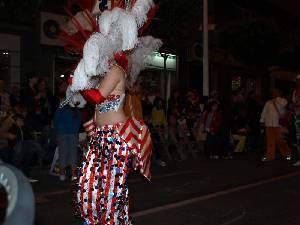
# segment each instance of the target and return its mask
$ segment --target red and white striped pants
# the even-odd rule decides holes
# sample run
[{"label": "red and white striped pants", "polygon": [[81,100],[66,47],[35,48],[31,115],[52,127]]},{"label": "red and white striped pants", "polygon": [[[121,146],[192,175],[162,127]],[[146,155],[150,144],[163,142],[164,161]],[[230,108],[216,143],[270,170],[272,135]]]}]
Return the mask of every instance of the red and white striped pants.
[{"label": "red and white striped pants", "polygon": [[77,200],[81,216],[87,225],[131,225],[131,221],[129,217],[129,194],[127,180],[129,172],[131,168],[132,154],[126,142],[121,138],[116,129],[119,124],[114,125],[109,125],[98,128],[91,138],[87,154],[80,170],[80,174],[77,195]]}]

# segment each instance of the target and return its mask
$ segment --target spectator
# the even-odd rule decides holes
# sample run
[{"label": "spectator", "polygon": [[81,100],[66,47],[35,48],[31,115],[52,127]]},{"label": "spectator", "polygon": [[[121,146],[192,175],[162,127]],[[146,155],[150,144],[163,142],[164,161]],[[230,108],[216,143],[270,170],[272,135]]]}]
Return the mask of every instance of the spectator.
[{"label": "spectator", "polygon": [[12,163],[13,156],[13,152],[9,149],[8,143],[8,139],[10,136],[8,132],[9,130],[12,126],[14,122],[13,117],[14,114],[13,114],[11,110],[5,117],[0,119],[0,159],[7,163]]},{"label": "spectator", "polygon": [[[39,152],[41,147],[37,147],[33,141],[31,135],[24,128],[24,116],[21,114],[15,114],[13,117],[14,122],[10,129],[8,131],[8,142],[9,148],[13,153],[13,164],[18,168],[28,177],[29,177],[30,173],[30,168],[33,162],[33,156],[35,155],[35,151],[37,148]],[[30,181],[35,181],[37,180],[30,179]]]},{"label": "spectator", "polygon": [[295,166],[300,166],[300,77],[299,73],[296,77],[296,85],[292,95],[293,108],[294,114],[294,124],[296,140],[296,157],[297,161],[292,165]]},{"label": "spectator", "polygon": [[204,122],[204,127],[206,134],[207,132],[206,147],[206,154],[208,158],[213,159],[217,159],[221,156],[220,135],[220,129],[222,121],[222,116],[220,111],[219,110],[219,105],[217,101],[211,101],[209,105],[208,110],[204,112],[203,120]]},{"label": "spectator", "polygon": [[251,92],[250,92],[247,99],[246,100],[246,110],[247,114],[246,117],[248,122],[247,139],[247,150],[249,151],[254,150],[259,147],[260,133],[260,117],[262,110],[262,106],[258,101],[254,91],[253,91]]},{"label": "spectator", "polygon": [[81,123],[81,113],[77,108],[73,108],[67,105],[62,108],[58,108],[55,113],[54,120],[54,126],[58,144],[59,153],[60,175],[60,180],[63,181],[66,179],[66,168],[71,165],[72,175],[72,179],[76,179],[77,156],[77,151],[79,138],[78,136]]},{"label": "spectator", "polygon": [[197,144],[198,148],[201,152],[204,152],[204,144],[207,138],[207,133],[205,131],[203,121],[203,119],[202,112],[197,119],[192,129],[193,133],[193,135]]},{"label": "spectator", "polygon": [[6,91],[5,82],[4,80],[0,79],[0,120],[1,118],[1,117],[5,117],[6,113],[9,111],[11,106],[10,97],[9,93]]},{"label": "spectator", "polygon": [[33,73],[29,75],[28,80],[26,86],[22,89],[21,90],[20,100],[21,104],[25,106],[27,110],[27,119],[26,117],[27,122],[26,124],[28,125],[27,130],[30,132],[34,130],[35,130],[36,112],[35,114],[36,106],[35,97],[37,93],[36,86],[38,82],[38,76]]},{"label": "spectator", "polygon": [[207,103],[210,104],[213,102],[217,102],[220,106],[219,93],[215,90],[214,90],[210,93]]},{"label": "spectator", "polygon": [[64,100],[68,86],[67,81],[65,80],[61,80],[57,83],[54,99],[54,108],[56,109],[58,108],[60,103],[63,97]]},{"label": "spectator", "polygon": [[[182,113],[181,113],[177,121],[177,126],[179,141],[179,147],[181,150],[181,152],[187,151],[192,152],[192,146],[190,143],[190,139],[191,135],[190,130],[188,126],[188,123],[186,118],[186,114]],[[184,153],[182,156],[183,159],[186,159],[186,157]]]},{"label": "spectator", "polygon": [[[159,97],[157,97],[154,101],[154,103],[152,111],[152,124],[153,130],[152,134],[154,145],[154,149],[153,149],[155,154],[157,163],[162,166],[165,166],[166,164],[161,158],[161,153],[159,150],[165,149],[168,152],[165,148],[166,141],[167,127],[167,121],[165,115],[163,100]],[[170,155],[169,158],[171,159]]]},{"label": "spectator", "polygon": [[19,103],[20,103],[20,90],[18,86],[14,85],[12,87],[11,85],[10,96],[10,102],[12,107],[13,107]]},{"label": "spectator", "polygon": [[35,130],[40,131],[42,131],[45,125],[47,125],[50,121],[50,117],[51,119],[54,109],[54,105],[55,105],[53,96],[51,92],[50,92],[48,88],[47,83],[44,79],[40,79],[37,86],[37,93],[34,98],[35,100]]},{"label": "spectator", "polygon": [[157,127],[161,127],[163,128],[167,127],[167,121],[165,115],[163,100],[159,97],[154,100],[154,103],[152,111],[152,124],[154,128]]},{"label": "spectator", "polygon": [[231,127],[232,137],[234,142],[238,142],[235,145],[234,152],[239,153],[244,152],[246,147],[246,143],[248,127],[247,122],[247,113],[245,109],[240,111],[234,116],[232,123],[232,129]]},{"label": "spectator", "polygon": [[29,75],[27,83],[25,88],[21,90],[21,94],[20,99],[21,103],[26,106],[29,114],[32,115],[35,111],[35,97],[37,93],[36,86],[38,82],[38,78],[37,75],[33,74],[32,74],[30,75]]},{"label": "spectator", "polygon": [[267,147],[266,156],[262,158],[262,162],[271,161],[275,159],[275,154],[276,146],[278,146],[283,157],[290,161],[291,155],[291,151],[284,137],[284,129],[280,123],[280,118],[285,112],[287,104],[287,100],[281,97],[281,94],[279,90],[274,90],[272,94],[273,97],[274,98],[266,102],[262,112],[260,121],[266,129],[266,142]]},{"label": "spectator", "polygon": [[153,106],[150,100],[149,99],[147,94],[143,96],[142,101],[142,109],[144,120],[145,122],[149,124],[151,123],[152,111]]}]

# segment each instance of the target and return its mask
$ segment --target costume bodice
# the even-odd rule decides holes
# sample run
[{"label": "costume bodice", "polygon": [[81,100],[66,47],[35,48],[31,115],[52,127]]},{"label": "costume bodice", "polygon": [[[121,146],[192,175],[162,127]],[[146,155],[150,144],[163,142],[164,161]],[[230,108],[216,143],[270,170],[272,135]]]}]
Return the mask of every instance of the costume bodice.
[{"label": "costume bodice", "polygon": [[96,109],[100,112],[98,113],[106,113],[110,111],[115,111],[115,112],[119,110],[124,105],[125,93],[118,95],[113,94],[108,96],[105,101],[100,104],[96,105]]}]

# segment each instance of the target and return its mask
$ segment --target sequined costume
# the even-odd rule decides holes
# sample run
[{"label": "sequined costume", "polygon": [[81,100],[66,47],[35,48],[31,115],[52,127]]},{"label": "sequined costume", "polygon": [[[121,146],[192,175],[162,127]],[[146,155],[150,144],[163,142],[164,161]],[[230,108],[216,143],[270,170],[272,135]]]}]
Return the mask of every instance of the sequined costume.
[{"label": "sequined costume", "polygon": [[114,125],[107,125],[99,128],[95,128],[92,133],[87,154],[80,170],[77,195],[77,200],[80,213],[86,224],[97,225],[130,225],[131,221],[129,215],[129,196],[127,180],[129,171],[132,169],[139,170],[149,181],[151,177],[150,170],[150,165],[152,144],[149,131],[143,122],[134,118],[130,118],[124,123],[118,123]]},{"label": "sequined costume", "polygon": [[80,207],[81,217],[85,219],[86,224],[94,224],[109,225],[113,224],[118,225],[127,225],[131,224],[129,216],[129,207],[128,174],[131,168],[132,168],[131,163],[133,155],[125,141],[121,138],[116,129],[120,124],[109,126],[105,126],[97,128],[89,143],[89,149],[87,153],[86,160],[82,165],[81,174],[79,181],[79,190],[77,196]]},{"label": "sequined costume", "polygon": [[[129,195],[127,179],[131,169],[138,169],[146,178],[150,179],[151,140],[149,130],[142,121],[134,118],[130,118],[124,123],[119,123],[112,125],[107,125],[97,128],[95,127],[91,134],[91,138],[88,145],[88,151],[79,173],[78,190],[76,195],[81,218],[83,218],[86,224],[97,225],[130,225],[131,221],[129,214]],[[96,107],[99,111],[99,113],[103,113],[117,110],[124,105],[120,95],[115,95],[109,97],[102,103]]]}]

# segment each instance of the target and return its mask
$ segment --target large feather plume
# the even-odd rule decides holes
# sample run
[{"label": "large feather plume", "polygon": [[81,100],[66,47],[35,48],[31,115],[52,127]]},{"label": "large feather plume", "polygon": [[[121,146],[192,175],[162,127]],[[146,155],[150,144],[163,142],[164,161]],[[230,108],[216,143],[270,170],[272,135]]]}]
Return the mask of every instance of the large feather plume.
[{"label": "large feather plume", "polygon": [[123,9],[119,8],[115,8],[111,11],[106,11],[100,16],[99,21],[99,26],[101,30],[101,33],[107,36],[109,36],[116,41],[114,36],[118,36],[122,39],[118,40],[121,41],[121,47],[120,51],[123,51],[131,49],[135,47],[135,46],[138,42],[138,37],[137,39],[138,31],[137,24],[134,16],[130,14]]},{"label": "large feather plume", "polygon": [[[106,74],[109,69],[109,63],[114,57],[114,53],[132,49],[135,48],[132,55],[131,84],[133,84],[141,70],[145,69],[145,59],[150,53],[159,49],[162,44],[160,40],[149,36],[138,38],[138,31],[140,27],[143,30],[150,12],[152,12],[151,20],[157,10],[153,1],[154,0],[132,0],[132,9],[128,11],[125,10],[125,5],[119,5],[111,10],[107,10],[102,13],[98,21],[99,27],[95,28],[93,23],[90,23],[92,28],[96,33],[92,34],[88,32],[84,48],[81,43],[76,46],[76,40],[70,40],[69,42],[77,47],[82,46],[82,57],[74,73],[73,82],[68,92],[69,95],[74,95],[72,101],[75,102],[80,100],[80,103],[84,104],[79,93],[80,90],[94,88],[98,85],[100,77]],[[85,31],[80,25],[84,24],[81,20],[74,17],[75,24],[79,28],[77,34],[83,33],[79,38],[86,36],[84,32]],[[89,8],[93,5],[92,3]]]},{"label": "large feather plume", "polygon": [[162,45],[162,41],[159,39],[154,38],[151,36],[147,36],[139,38],[139,43],[137,47],[133,52],[131,55],[132,61],[132,65],[130,73],[130,85],[133,85],[137,79],[137,78],[141,71],[145,69],[145,61],[147,56],[151,54],[151,53],[159,50],[159,49]]},{"label": "large feather plume", "polygon": [[136,21],[137,24],[139,28],[143,26],[143,25],[147,20],[147,15],[149,11],[153,6],[154,8],[154,4],[153,0],[137,0],[133,6],[132,11],[131,9],[131,14],[135,17]]}]

